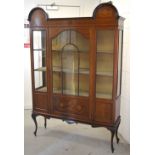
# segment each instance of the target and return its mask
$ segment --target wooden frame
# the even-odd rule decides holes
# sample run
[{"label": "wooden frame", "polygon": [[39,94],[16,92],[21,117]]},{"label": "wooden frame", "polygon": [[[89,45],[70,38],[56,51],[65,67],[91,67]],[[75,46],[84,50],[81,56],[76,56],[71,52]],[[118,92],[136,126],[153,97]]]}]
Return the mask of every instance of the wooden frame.
[{"label": "wooden frame", "polygon": [[[124,18],[119,16],[117,9],[110,3],[103,3],[96,7],[93,13],[93,17],[67,18],[49,19],[45,11],[41,8],[33,8],[29,14],[28,19],[30,23],[30,31],[31,53],[32,80],[33,106],[32,117],[35,123],[36,127],[34,134],[36,135],[37,129],[37,125],[36,116],[41,115],[45,117],[45,128],[46,126],[46,118],[51,118],[49,117],[58,118],[64,120],[70,120],[83,123],[89,124],[93,127],[105,127],[111,131],[111,146],[112,152],[114,151],[113,144],[113,138],[116,133],[116,138],[118,143],[119,139],[117,135],[117,131],[120,123],[120,94],[118,97],[117,95],[118,53],[119,46],[118,42],[119,36],[119,30],[123,30],[123,24]],[[52,70],[52,39],[64,30],[74,30],[80,33],[88,38],[89,42],[89,96],[78,96],[58,94],[54,94],[52,89],[53,87],[52,83],[53,79]],[[112,99],[102,98],[96,98],[96,77],[97,55],[97,38],[96,34],[98,29],[101,30],[113,30],[114,32],[113,67],[112,95]],[[47,92],[43,92],[35,91],[34,82],[34,72],[33,47],[33,37],[32,35],[33,31],[39,31],[44,29],[46,32],[46,64]],[[119,73],[122,74],[122,72]]]}]

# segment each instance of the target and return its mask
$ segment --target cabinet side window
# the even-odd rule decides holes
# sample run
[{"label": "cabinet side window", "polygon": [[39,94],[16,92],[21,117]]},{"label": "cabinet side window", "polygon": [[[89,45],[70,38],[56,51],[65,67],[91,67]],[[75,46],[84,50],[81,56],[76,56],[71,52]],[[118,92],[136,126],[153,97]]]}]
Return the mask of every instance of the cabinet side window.
[{"label": "cabinet side window", "polygon": [[46,71],[46,31],[44,30],[36,30],[32,31],[33,33],[33,56],[34,72],[34,83],[35,91],[44,92],[48,91],[47,90],[47,86]]},{"label": "cabinet side window", "polygon": [[117,95],[118,97],[121,93],[121,81],[122,67],[122,48],[123,44],[122,43],[123,36],[123,32],[121,29],[119,32],[119,48],[118,53],[119,51],[118,56],[118,65],[117,80]]},{"label": "cabinet side window", "polygon": [[96,35],[97,39],[97,43],[96,60],[96,98],[99,98],[112,99],[113,81],[113,62],[114,44],[114,30],[97,30]]}]

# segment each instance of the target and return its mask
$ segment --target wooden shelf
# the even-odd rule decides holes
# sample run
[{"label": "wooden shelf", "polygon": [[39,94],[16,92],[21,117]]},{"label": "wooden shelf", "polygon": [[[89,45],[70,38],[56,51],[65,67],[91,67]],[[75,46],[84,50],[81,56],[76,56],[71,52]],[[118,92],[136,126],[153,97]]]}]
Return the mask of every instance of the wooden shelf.
[{"label": "wooden shelf", "polygon": [[46,67],[39,67],[41,68],[34,69],[34,71],[46,71]]}]

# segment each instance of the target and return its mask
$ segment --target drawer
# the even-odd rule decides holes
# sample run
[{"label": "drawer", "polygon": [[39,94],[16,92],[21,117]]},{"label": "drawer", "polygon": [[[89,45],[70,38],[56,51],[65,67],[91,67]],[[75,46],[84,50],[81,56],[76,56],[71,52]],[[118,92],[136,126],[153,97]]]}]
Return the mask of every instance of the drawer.
[{"label": "drawer", "polygon": [[111,123],[112,121],[112,103],[104,102],[100,102],[102,101],[98,102],[96,101],[95,109],[94,120],[101,123]]},{"label": "drawer", "polygon": [[86,99],[81,99],[77,97],[75,99],[74,97],[72,98],[64,96],[53,96],[53,101],[52,99],[54,107],[54,112],[59,112],[67,115],[68,116],[73,114],[74,115],[78,115],[82,117],[89,117],[89,99],[85,98]]}]

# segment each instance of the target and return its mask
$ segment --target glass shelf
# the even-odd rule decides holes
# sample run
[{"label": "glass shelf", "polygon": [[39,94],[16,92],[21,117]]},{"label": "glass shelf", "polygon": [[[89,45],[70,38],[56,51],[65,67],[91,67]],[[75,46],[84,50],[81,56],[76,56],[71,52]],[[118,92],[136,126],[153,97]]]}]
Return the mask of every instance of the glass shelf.
[{"label": "glass shelf", "polygon": [[[75,93],[74,91],[65,89],[63,90],[63,94],[64,94],[68,95],[66,94],[74,95],[78,95],[78,92]],[[84,91],[80,91],[79,94],[79,96],[89,96],[89,92]],[[53,89],[53,93],[57,94],[61,94],[62,93],[60,89]]]},{"label": "glass shelf", "polygon": [[97,54],[113,54],[113,50],[107,50],[109,51],[105,50],[97,50]]},{"label": "glass shelf", "polygon": [[46,49],[33,49],[33,51],[46,51]]},{"label": "glass shelf", "polygon": [[112,94],[99,93],[96,93],[96,98],[102,98],[111,99],[112,98]]},{"label": "glass shelf", "polygon": [[53,72],[61,72],[61,71],[65,73],[74,73],[79,74],[77,73],[84,74],[89,74],[89,69],[85,68],[87,69],[83,68],[80,68],[78,73],[78,70],[73,70],[66,68],[61,69],[61,67],[57,67],[53,66]]},{"label": "glass shelf", "polygon": [[46,71],[46,67],[39,67],[41,68],[34,69],[34,71]]},{"label": "glass shelf", "polygon": [[43,92],[47,92],[47,87],[40,87],[42,88],[37,88],[36,91]]},{"label": "glass shelf", "polygon": [[113,77],[113,72],[96,72],[96,75],[104,76],[108,76]]}]

